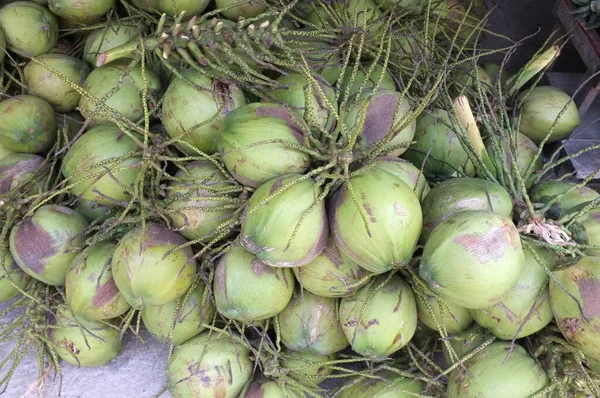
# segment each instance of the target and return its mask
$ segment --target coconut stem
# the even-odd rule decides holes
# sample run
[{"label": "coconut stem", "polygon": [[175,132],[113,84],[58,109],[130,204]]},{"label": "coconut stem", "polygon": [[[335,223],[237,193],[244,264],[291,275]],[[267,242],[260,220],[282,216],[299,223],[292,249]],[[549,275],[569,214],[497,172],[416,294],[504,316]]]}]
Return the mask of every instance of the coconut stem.
[{"label": "coconut stem", "polygon": [[509,97],[515,94],[528,82],[536,75],[548,67],[560,54],[560,48],[557,44],[553,46],[533,58],[516,74],[509,78],[507,85],[509,88],[508,93]]}]

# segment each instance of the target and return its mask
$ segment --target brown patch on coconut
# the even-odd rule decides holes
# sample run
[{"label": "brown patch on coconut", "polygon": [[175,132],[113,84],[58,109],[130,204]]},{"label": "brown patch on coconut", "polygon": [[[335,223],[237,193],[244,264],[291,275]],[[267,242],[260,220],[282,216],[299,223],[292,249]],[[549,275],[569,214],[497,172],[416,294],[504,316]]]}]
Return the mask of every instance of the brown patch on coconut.
[{"label": "brown patch on coconut", "polygon": [[585,318],[589,319],[600,316],[600,280],[596,279],[587,279],[581,278],[578,283],[578,287],[582,298],[583,306],[583,314]]},{"label": "brown patch on coconut", "polygon": [[248,389],[245,395],[245,398],[263,398],[264,396],[264,390],[262,385],[258,383],[252,383]]},{"label": "brown patch on coconut", "polygon": [[20,156],[30,156],[30,158],[22,160],[16,163],[7,165],[0,167],[0,194],[6,194],[10,192],[12,188],[13,181],[26,173],[32,173],[38,170],[45,161],[42,157],[35,155],[17,155]]},{"label": "brown patch on coconut", "polygon": [[38,224],[29,219],[18,225],[14,235],[14,248],[16,252],[15,260],[22,262],[25,267],[38,274],[42,274],[45,270],[45,259],[54,256],[57,252],[54,239]]},{"label": "brown patch on coconut", "polygon": [[394,119],[399,103],[397,96],[392,92],[388,92],[373,98],[367,107],[365,121],[363,125],[362,136],[366,144],[370,146],[382,140],[387,134],[393,125]]},{"label": "brown patch on coconut", "polygon": [[577,335],[581,328],[581,323],[580,319],[576,318],[565,318],[560,324],[560,330],[564,333],[566,338],[570,340],[575,339]]},{"label": "brown patch on coconut", "polygon": [[[282,106],[274,107],[265,106],[261,106],[256,108],[256,116],[261,117],[272,117],[280,119],[286,122],[289,127],[291,132],[298,141],[298,143],[302,144],[304,139],[304,134],[302,130],[298,124],[294,120],[290,115],[289,111],[286,107]],[[300,119],[299,115],[298,117],[299,121]]]},{"label": "brown patch on coconut", "polygon": [[119,293],[118,289],[112,276],[107,283],[98,288],[96,293],[92,301],[92,306],[97,307],[101,307],[111,302]]},{"label": "brown patch on coconut", "polygon": [[271,266],[268,265],[264,263],[257,259],[253,259],[251,263],[251,268],[255,276],[259,278],[261,278],[263,274],[264,273],[268,273],[272,274],[274,271]]},{"label": "brown patch on coconut", "polygon": [[458,244],[471,253],[482,263],[486,263],[491,260],[501,259],[504,254],[509,239],[507,239],[507,233],[504,228],[500,228],[496,227],[483,234],[464,234],[455,237],[453,241]]}]

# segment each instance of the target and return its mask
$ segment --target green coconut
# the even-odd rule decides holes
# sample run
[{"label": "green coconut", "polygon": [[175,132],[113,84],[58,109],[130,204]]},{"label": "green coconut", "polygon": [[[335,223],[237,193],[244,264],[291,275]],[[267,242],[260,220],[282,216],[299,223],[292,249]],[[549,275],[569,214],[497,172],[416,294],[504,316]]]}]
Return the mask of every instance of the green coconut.
[{"label": "green coconut", "polygon": [[456,133],[453,129],[450,117],[447,111],[440,109],[436,109],[430,112],[422,114],[417,120],[414,139],[416,142],[402,155],[418,168],[422,168],[427,179],[437,181],[458,175],[460,170],[471,176],[475,174],[474,169]]},{"label": "green coconut", "polygon": [[9,195],[14,193],[18,187],[23,192],[29,192],[36,193],[42,191],[45,180],[36,178],[38,176],[44,176],[41,171],[45,161],[43,157],[33,154],[12,154],[0,160],[0,195]]},{"label": "green coconut", "polygon": [[418,15],[422,13],[425,5],[428,2],[425,0],[375,0],[378,5],[384,10],[393,10],[397,13],[401,15],[407,13],[410,15]]},{"label": "green coconut", "polygon": [[4,61],[5,55],[6,46],[6,42],[4,34],[0,27],[0,64]]},{"label": "green coconut", "polygon": [[392,138],[382,149],[386,149],[390,156],[399,156],[407,150],[414,137],[416,125],[416,121],[408,122],[412,107],[409,100],[399,92],[382,89],[367,97],[366,95],[355,97],[353,101],[347,106],[344,121],[350,133],[355,134],[355,129],[362,127],[358,135],[355,146],[357,151],[367,152],[381,145],[388,134],[392,133]]},{"label": "green coconut", "polygon": [[75,110],[80,100],[81,96],[76,90],[40,63],[42,63],[58,71],[73,84],[81,86],[89,73],[90,68],[85,62],[67,55],[54,53],[48,53],[38,57],[36,62],[32,61],[27,64],[23,71],[26,85],[29,87],[30,92],[47,101],[58,112],[69,112]]},{"label": "green coconut", "polygon": [[34,278],[52,286],[64,286],[67,272],[72,261],[77,255],[77,249],[85,242],[84,229],[89,225],[84,217],[75,211],[63,206],[55,205],[44,205],[37,209],[31,217],[25,218],[11,229],[9,244],[12,256],[22,270]]},{"label": "green coconut", "polygon": [[[314,198],[322,192],[311,178],[305,178],[288,187],[287,185],[298,180],[302,175],[290,174],[276,178],[265,183],[256,190],[248,201],[241,226],[240,244],[247,250],[255,254],[259,260],[272,266],[283,267],[295,267],[307,264],[315,259],[324,249],[328,235],[328,225],[324,202]],[[271,199],[264,203],[267,198]]]},{"label": "green coconut", "polygon": [[[540,247],[525,248],[525,267],[517,283],[500,302],[491,307],[471,311],[472,316],[478,324],[490,330],[496,337],[506,340],[526,337],[541,330],[551,322],[553,317],[547,286],[548,275],[542,265],[551,270],[555,268],[559,258],[551,251]],[[540,260],[541,264],[536,260],[535,255]]]},{"label": "green coconut", "polygon": [[80,198],[77,202],[75,210],[86,218],[90,222],[106,217],[109,212],[116,208],[114,206],[104,205],[86,199]]},{"label": "green coconut", "polygon": [[569,95],[558,89],[550,86],[537,86],[520,94],[516,101],[519,108],[519,112],[515,123],[521,133],[525,134],[536,143],[541,143],[552,129],[552,133],[547,141],[550,143],[568,138],[575,128],[579,127],[580,121],[577,107]]},{"label": "green coconut", "polygon": [[[302,146],[304,142],[304,135],[309,129],[299,116],[289,109],[281,105],[272,103],[252,103],[241,107],[230,113],[227,117],[225,127],[219,139],[218,146],[223,162],[234,178],[246,186],[257,187],[270,180],[285,174],[302,173],[308,168],[310,159],[309,155],[290,146]],[[278,142],[265,142],[275,140]]]},{"label": "green coconut", "polygon": [[464,211],[447,218],[434,229],[425,245],[418,273],[428,284],[432,290],[447,300],[466,308],[473,309],[487,308],[500,302],[516,284],[524,268],[524,255],[518,230],[509,218],[487,211]]},{"label": "green coconut", "polygon": [[[378,274],[407,265],[412,258],[422,226],[422,215],[419,200],[411,188],[399,178],[381,169],[371,168],[358,174],[342,185],[334,195],[330,203],[329,212],[329,224],[338,247],[361,267]],[[355,197],[353,197],[349,189],[350,184]]]},{"label": "green coconut", "polygon": [[89,25],[97,22],[115,6],[115,0],[48,0],[48,7],[52,13],[66,19],[75,21],[79,23]]},{"label": "green coconut", "polygon": [[[583,213],[582,215],[575,218],[573,224],[568,227],[569,231],[576,242],[590,246],[584,249],[585,254],[592,256],[600,257],[600,249],[597,248],[600,246],[600,204],[598,206]],[[572,209],[570,213],[565,216],[565,220],[569,219],[579,213],[587,204],[583,203]]]},{"label": "green coconut", "polygon": [[363,268],[359,266],[338,248],[331,234],[322,252],[311,262],[301,267],[296,267],[292,269],[297,279],[303,288],[316,295],[323,297],[341,297],[350,296],[354,294],[356,290],[368,282],[370,273]]},{"label": "green coconut", "polygon": [[600,361],[600,304],[597,299],[600,295],[600,257],[583,257],[576,263],[568,267],[554,271],[555,280],[551,279],[549,288],[551,305],[555,320],[563,335],[568,341],[593,360]]},{"label": "green coconut", "polygon": [[481,397],[492,398],[527,398],[542,390],[547,386],[548,378],[541,366],[526,352],[524,348],[517,344],[513,346],[508,342],[494,342],[472,358],[466,361],[464,366],[460,366],[450,374],[446,394],[448,398],[477,398]]},{"label": "green coconut", "polygon": [[[122,132],[116,125],[108,124],[103,124],[90,129],[76,140],[68,150],[62,165],[62,174],[69,179],[69,184],[74,184],[71,188],[71,194],[100,205],[115,205],[129,200],[136,180],[141,168],[141,156],[130,156],[132,152],[139,150],[137,143],[129,136]],[[123,188],[128,186],[129,190]]]},{"label": "green coconut", "polygon": [[20,95],[6,99],[0,103],[0,119],[2,122],[0,125],[0,144],[5,148],[12,151],[22,153],[41,153],[50,149],[56,143],[57,131],[56,120],[54,111],[49,103],[42,99],[31,95]]},{"label": "green coconut", "polygon": [[492,80],[485,70],[485,69],[478,65],[474,67],[473,62],[465,62],[457,69],[455,69],[455,80],[458,86],[457,89],[460,93],[464,90],[468,90],[468,92],[476,91],[478,86],[481,85],[482,89],[487,89],[492,87]]},{"label": "green coconut", "polygon": [[415,333],[417,326],[417,309],[414,295],[410,286],[398,275],[391,276],[381,275],[374,279],[367,285],[359,290],[354,296],[342,298],[339,310],[339,316],[344,332],[354,351],[368,358],[385,358],[407,345]]},{"label": "green coconut", "polygon": [[216,311],[214,304],[210,300],[210,296],[206,286],[203,282],[199,281],[197,286],[191,291],[181,296],[179,300],[175,300],[159,306],[150,306],[142,310],[141,314],[144,325],[149,332],[159,341],[163,343],[171,343],[175,345],[180,345],[197,335],[205,329],[205,325],[211,323]]},{"label": "green coconut", "polygon": [[[270,318],[281,312],[288,304],[292,297],[295,281],[291,269],[272,267],[262,262],[253,254],[238,246],[231,246],[227,253],[222,257],[217,266],[215,272],[213,291],[217,308],[219,312],[228,318],[250,323]],[[260,285],[260,289],[255,288]]]},{"label": "green coconut", "polygon": [[171,138],[179,137],[184,142],[177,146],[185,153],[189,155],[197,156],[199,150],[210,155],[217,151],[217,143],[225,127],[226,117],[235,109],[247,103],[243,91],[235,84],[214,80],[193,69],[189,69],[181,73],[184,79],[178,78],[172,80],[163,96],[162,115],[162,121],[167,132]]},{"label": "green coconut", "polygon": [[306,394],[292,386],[280,381],[268,379],[262,379],[251,383],[243,398],[304,398]]},{"label": "green coconut", "polygon": [[423,173],[411,163],[403,159],[390,156],[383,156],[376,159],[377,163],[375,167],[386,171],[394,175],[399,178],[408,185],[422,202],[426,196],[431,190]]},{"label": "green coconut", "polygon": [[425,294],[417,295],[416,300],[418,320],[433,330],[441,332],[442,326],[447,334],[459,333],[465,331],[473,323],[473,318],[468,309],[448,301]]},{"label": "green coconut", "polygon": [[234,7],[230,7],[241,2],[238,0],[215,0],[216,8],[219,9],[229,8],[221,12],[222,15],[231,20],[236,21],[240,18],[251,18],[259,15],[267,10],[264,0],[249,0],[244,4]]},{"label": "green coconut", "polygon": [[[169,391],[174,398],[196,397],[209,398],[237,398],[246,384],[250,381],[253,370],[253,364],[249,357],[249,350],[239,342],[233,340],[229,334],[221,334],[206,331],[189,340],[184,344],[176,347],[170,359],[167,374],[168,387]],[[240,336],[234,333],[233,337],[240,340]]]},{"label": "green coconut", "polygon": [[2,30],[8,49],[17,53],[35,57],[48,52],[56,46],[58,35],[58,22],[56,17],[45,7],[30,1],[17,1],[5,5],[0,8],[0,29]]},{"label": "green coconut", "polygon": [[[275,100],[281,101],[281,103],[289,105],[289,107],[307,120],[306,110],[309,105],[311,117],[317,125],[329,131],[335,120],[333,111],[337,112],[337,107],[335,103],[335,92],[333,88],[327,84],[321,76],[313,76],[320,89],[323,93],[325,98],[317,91],[313,84],[308,82],[304,76],[298,73],[291,72],[278,78],[276,82],[285,87],[272,90],[271,94]],[[310,100],[307,105],[305,90],[312,89]],[[327,106],[325,99],[329,104],[335,107],[335,110]]]},{"label": "green coconut", "polygon": [[328,356],[319,355],[308,352],[300,352],[288,350],[283,355],[281,364],[290,377],[302,384],[316,385],[324,382],[333,370],[331,366],[324,365],[324,363],[335,360],[335,355],[326,355]]},{"label": "green coconut", "polygon": [[425,243],[436,226],[453,215],[465,211],[491,211],[505,217],[510,217],[513,209],[512,199],[506,190],[498,183],[481,179],[465,177],[461,178],[452,178],[442,182],[432,188],[428,195],[422,202],[423,220],[423,227],[420,240]]},{"label": "green coconut", "polygon": [[600,194],[592,188],[585,186],[577,187],[578,184],[566,181],[542,181],[532,187],[529,193],[530,199],[533,203],[547,204],[552,201],[560,195],[561,197],[550,208],[546,213],[547,217],[556,220],[560,219],[563,215],[567,214],[576,207],[589,202],[598,198]]},{"label": "green coconut", "polygon": [[396,373],[389,371],[383,371],[375,374],[373,378],[369,377],[360,377],[351,379],[348,383],[349,388],[343,389],[337,397],[342,398],[363,398],[367,397],[388,398],[408,398],[420,395],[424,389],[424,385],[422,381],[401,376]]},{"label": "green coconut", "polygon": [[123,236],[119,242],[112,257],[112,269],[115,282],[119,290],[127,302],[135,309],[141,310],[149,306],[156,306],[165,304],[176,299],[185,293],[192,284],[197,268],[191,247],[177,248],[186,243],[185,239],[178,234],[156,223],[148,223],[144,226],[136,227]]},{"label": "green coconut", "polygon": [[116,244],[107,241],[93,245],[86,251],[78,255],[73,261],[66,275],[65,288],[66,300],[75,315],[90,320],[102,320],[117,317],[129,310],[130,306],[119,291],[113,278],[111,263]]},{"label": "green coconut", "polygon": [[503,66],[499,64],[489,63],[483,63],[482,67],[490,78],[492,85],[496,85],[498,81],[498,77],[500,77],[500,82],[503,89],[506,85],[506,82],[510,76],[507,69],[502,67]]},{"label": "green coconut", "polygon": [[282,343],[291,350],[311,353],[317,355],[330,355],[340,351],[347,347],[349,343],[339,322],[336,307],[337,302],[335,298],[321,297],[311,293],[299,287],[295,289],[293,297],[286,308],[278,314],[280,329],[280,335]]},{"label": "green coconut", "polygon": [[[82,114],[91,125],[111,122],[109,115],[115,114],[120,115],[131,121],[136,122],[144,117],[144,112],[142,99],[144,88],[144,79],[147,83],[147,95],[150,99],[157,96],[161,88],[160,80],[157,74],[147,67],[143,76],[140,64],[128,71],[130,60],[120,60],[93,70],[87,77],[83,85],[83,89],[96,99],[81,97],[79,104],[79,109]],[[97,108],[95,99],[101,100],[107,108]]]},{"label": "green coconut", "polygon": [[82,115],[78,112],[74,111],[63,114],[56,114],[57,126],[57,130],[59,138],[64,142],[71,142],[80,132],[83,133],[84,128],[85,120]]},{"label": "green coconut", "polygon": [[31,279],[17,264],[13,259],[9,251],[6,248],[0,262],[0,303],[5,303],[18,295],[22,290],[26,288],[31,281]]},{"label": "green coconut", "polygon": [[[185,165],[185,169],[178,171],[167,192],[167,203],[168,215],[173,225],[181,235],[190,240],[200,239],[204,241],[213,239],[217,228],[231,219],[235,211],[232,206],[233,194],[224,191],[236,187],[213,162],[206,160],[200,160]],[[232,200],[226,200],[230,196]]]},{"label": "green coconut", "polygon": [[[138,36],[138,29],[136,26],[132,26],[122,23],[115,26],[112,26],[95,30],[90,33],[86,39],[83,51],[82,59],[86,61],[89,65],[95,66],[99,55],[105,52],[120,46],[129,42]],[[131,58],[135,57],[132,53]]]},{"label": "green coconut", "polygon": [[[336,47],[332,47],[329,43],[304,36],[301,41],[285,43],[293,49],[298,58],[298,62],[302,62],[301,54],[307,60],[316,73],[332,86],[335,85],[341,74],[341,68],[340,51]],[[300,8],[300,1],[296,6]],[[310,31],[308,28],[306,31]]]},{"label": "green coconut", "polygon": [[342,86],[342,93],[346,93],[347,89],[349,98],[360,92],[370,91],[379,83],[378,88],[393,91],[397,88],[394,79],[389,71],[379,64],[377,63],[370,74],[371,65],[367,64],[358,69],[353,80],[352,77],[354,65],[348,66],[343,77]]},{"label": "green coconut", "polygon": [[200,15],[206,8],[209,4],[211,0],[134,0],[134,2],[152,10],[174,17],[178,16],[180,13],[185,11],[186,18],[190,18],[195,15]]},{"label": "green coconut", "polygon": [[60,307],[56,312],[55,326],[49,329],[49,339],[53,343],[52,347],[60,358],[71,365],[81,367],[93,367],[105,365],[117,357],[121,350],[122,344],[118,328],[109,326],[99,321],[87,320],[82,317],[74,317],[66,307]]},{"label": "green coconut", "polygon": [[[521,133],[517,132],[516,141],[508,145],[505,136],[498,139],[502,148],[501,150],[494,145],[490,139],[486,140],[485,145],[489,155],[492,159],[496,158],[500,161],[505,161],[508,171],[513,169],[512,161],[513,157],[516,162],[521,175],[524,176],[525,172],[532,173],[538,172],[542,169],[543,165],[541,157],[536,158],[534,165],[532,164],[538,151],[538,146],[528,137]],[[526,182],[527,187],[532,185],[532,176]]]}]

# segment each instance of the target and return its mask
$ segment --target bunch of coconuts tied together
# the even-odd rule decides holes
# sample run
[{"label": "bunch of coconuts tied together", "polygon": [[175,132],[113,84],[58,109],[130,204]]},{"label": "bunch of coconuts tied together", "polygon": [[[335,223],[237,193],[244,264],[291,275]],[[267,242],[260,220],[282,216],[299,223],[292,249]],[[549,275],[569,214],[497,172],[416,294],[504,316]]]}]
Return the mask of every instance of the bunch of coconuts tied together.
[{"label": "bunch of coconuts tied together", "polygon": [[0,206],[1,234],[0,300],[3,304],[0,342],[13,344],[0,385],[5,389],[28,349],[34,349],[43,376],[46,366],[109,366],[122,350],[125,333],[142,339],[141,326],[170,349],[165,358],[168,390],[173,397],[394,397],[427,396],[462,397],[599,396],[600,352],[600,195],[583,183],[547,179],[564,159],[544,147],[567,138],[580,122],[571,96],[552,87],[531,84],[558,55],[558,45],[542,51],[513,76],[497,65],[481,63],[475,40],[483,22],[472,15],[470,2],[431,0],[266,1],[110,0],[13,1],[0,8]]}]

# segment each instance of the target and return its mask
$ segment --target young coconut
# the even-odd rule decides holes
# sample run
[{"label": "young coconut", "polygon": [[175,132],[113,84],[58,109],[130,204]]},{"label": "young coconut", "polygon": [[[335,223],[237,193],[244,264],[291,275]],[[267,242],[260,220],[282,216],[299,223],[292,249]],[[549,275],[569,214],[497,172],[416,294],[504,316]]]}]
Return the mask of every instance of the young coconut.
[{"label": "young coconut", "polygon": [[81,96],[76,90],[40,63],[47,65],[61,73],[63,76],[74,84],[81,86],[85,80],[90,71],[88,64],[76,58],[71,57],[67,55],[55,53],[48,53],[38,57],[36,62],[30,61],[23,70],[25,82],[30,92],[45,100],[58,112],[64,113],[74,111],[79,103]]},{"label": "young coconut", "polygon": [[0,104],[0,119],[2,122],[0,125],[0,144],[9,150],[20,153],[42,153],[48,150],[56,143],[57,131],[56,119],[54,111],[49,103],[42,99],[31,95],[20,95],[3,100]]},{"label": "young coconut", "polygon": [[78,255],[73,261],[66,275],[65,288],[66,300],[75,315],[90,320],[103,320],[117,317],[129,310],[130,306],[118,289],[113,278],[111,264],[116,245],[110,242],[102,242],[91,246],[89,250]]},{"label": "young coconut", "polygon": [[496,182],[476,178],[461,177],[449,179],[438,184],[432,188],[427,197],[422,203],[423,219],[423,226],[420,241],[425,243],[436,226],[449,217],[462,211],[491,211],[505,217],[511,217],[513,206],[512,199],[506,190]]},{"label": "young coconut", "polygon": [[[219,261],[215,271],[213,291],[217,308],[219,312],[228,318],[241,321],[247,324],[271,318],[281,312],[288,304],[293,294],[295,281],[291,269],[272,267],[262,262],[253,254],[234,244]],[[260,289],[255,288],[260,285]]]},{"label": "young coconut", "polygon": [[68,308],[60,307],[56,312],[56,318],[54,322],[54,327],[50,328],[48,334],[49,340],[53,343],[52,347],[61,359],[71,365],[81,367],[93,367],[105,365],[117,357],[121,350],[122,346],[119,329],[98,321],[87,320],[82,317],[74,317]]},{"label": "young coconut", "polygon": [[12,228],[9,241],[11,254],[16,262],[22,270],[34,278],[52,286],[64,286],[67,272],[71,263],[76,256],[78,247],[83,244],[85,239],[84,231],[88,224],[84,217],[75,211],[63,206],[55,205],[44,205],[37,209],[31,217],[25,218]]},{"label": "young coconut", "polygon": [[521,133],[517,132],[515,139],[516,141],[514,149],[511,144],[509,145],[506,137],[500,137],[497,139],[502,147],[503,152],[500,152],[493,143],[491,139],[487,139],[485,143],[486,149],[491,159],[495,159],[499,162],[505,161],[508,170],[512,170],[512,158],[514,157],[521,175],[524,176],[526,172],[532,173],[526,183],[527,187],[531,186],[533,182],[534,173],[540,171],[543,166],[541,157],[538,157],[534,164],[532,164],[538,151],[538,146],[528,137]]},{"label": "young coconut", "polygon": [[112,206],[99,204],[93,201],[88,200],[83,198],[79,198],[76,205],[75,210],[86,218],[90,223],[101,218],[106,217],[111,210],[116,208]]},{"label": "young coconut", "polygon": [[148,223],[144,226],[134,228],[121,238],[115,250],[112,260],[112,269],[115,282],[124,298],[134,309],[141,310],[149,306],[157,306],[165,304],[176,299],[185,293],[193,283],[193,278],[196,273],[197,267],[191,248],[187,247],[181,249],[177,248],[186,243],[185,239],[178,234],[156,223]]},{"label": "young coconut", "polygon": [[339,314],[340,321],[345,334],[354,351],[368,358],[385,358],[404,347],[414,335],[417,327],[417,309],[414,295],[410,286],[399,275],[380,275],[362,288],[353,296],[341,299]]},{"label": "young coconut", "polygon": [[383,156],[375,159],[376,165],[375,167],[386,171],[394,175],[399,178],[408,185],[422,202],[431,189],[428,184],[426,179],[419,169],[418,169],[411,163],[403,159],[390,156]]},{"label": "young coconut", "polygon": [[45,7],[30,1],[17,1],[5,5],[0,8],[0,28],[4,35],[8,49],[20,54],[25,54],[32,57],[36,57],[48,52],[54,48],[56,44],[58,36],[58,22],[56,17]]},{"label": "young coconut", "polygon": [[6,42],[4,34],[2,31],[1,27],[0,29],[0,64],[4,61],[6,48]]},{"label": "young coconut", "polygon": [[217,143],[225,127],[227,115],[235,109],[247,103],[243,91],[237,85],[210,78],[192,68],[182,73],[183,79],[177,77],[171,81],[163,97],[162,114],[162,121],[169,136],[173,138],[179,137],[184,142],[177,145],[186,155],[197,156],[199,150],[207,154],[212,154],[217,151]]},{"label": "young coconut", "polygon": [[[82,88],[94,98],[80,97],[79,108],[81,113],[91,125],[111,122],[111,114],[121,115],[135,123],[144,116],[144,112],[142,98],[145,81],[147,85],[147,95],[151,101],[161,91],[161,83],[157,74],[147,67],[145,72],[143,77],[141,65],[137,65],[130,69],[130,60],[114,61],[107,65],[93,70],[87,77]],[[102,100],[103,104],[110,109],[97,108],[97,100]]]},{"label": "young coconut", "polygon": [[418,320],[428,327],[436,331],[441,332],[442,326],[445,330],[445,333],[452,334],[464,332],[472,324],[473,320],[469,310],[451,302],[422,293],[421,294],[415,293],[416,298],[417,312]]},{"label": "young coconut", "polygon": [[449,114],[446,110],[436,109],[428,113],[423,114],[417,119],[414,139],[416,142],[402,155],[418,168],[422,168],[426,178],[434,181],[444,180],[463,172],[471,177],[476,173],[457,135],[453,129]]},{"label": "young coconut", "polygon": [[172,17],[177,17],[183,12],[185,12],[185,17],[190,18],[196,15],[200,15],[206,8],[209,4],[211,0],[133,0],[137,5],[148,10],[152,10],[162,14],[166,14]]},{"label": "young coconut", "polygon": [[589,202],[598,198],[600,194],[592,188],[585,186],[576,187],[578,184],[572,182],[551,180],[549,181],[542,181],[532,187],[529,193],[530,199],[532,203],[538,203],[546,205],[551,202],[554,202],[546,213],[546,216],[554,220],[558,220],[563,216],[567,214],[576,207]]},{"label": "young coconut", "polygon": [[231,20],[236,21],[240,18],[251,18],[259,15],[267,10],[267,8],[264,0],[249,0],[245,3],[234,7],[230,7],[241,2],[238,0],[216,0],[215,3],[217,9],[226,9],[221,12],[222,15]]},{"label": "young coconut", "polygon": [[[585,254],[592,256],[600,256],[600,249],[598,248],[600,245],[600,205],[597,205],[597,207],[593,208],[574,218],[572,224],[568,226],[568,229],[571,233],[575,241],[581,244],[591,246],[584,249]],[[572,209],[570,213],[565,216],[565,220],[567,220],[579,213],[587,204],[583,203]]]},{"label": "young coconut", "polygon": [[326,363],[335,360],[335,355],[319,355],[308,352],[301,352],[286,350],[281,363],[282,367],[287,371],[289,376],[304,385],[316,385],[320,384],[326,380],[333,370],[331,366],[324,365]]},{"label": "young coconut", "polygon": [[208,398],[238,397],[246,384],[250,381],[253,369],[253,364],[249,357],[249,350],[239,342],[240,336],[234,333],[232,337],[226,333],[210,332],[206,331],[189,340],[184,344],[176,347],[170,359],[167,374],[169,392],[175,398],[197,397]]},{"label": "young coconut", "polygon": [[168,189],[166,199],[169,218],[180,234],[190,240],[201,239],[205,241],[214,238],[214,233],[220,225],[230,220],[235,211],[234,202],[223,198],[231,197],[233,201],[234,194],[230,191],[237,185],[232,180],[227,178],[223,173],[213,162],[206,160],[199,160],[185,165],[185,169],[178,171]]},{"label": "young coconut", "polygon": [[449,301],[469,309],[479,309],[496,305],[515,286],[524,268],[524,255],[518,230],[509,218],[487,211],[464,211],[447,218],[434,229],[425,245],[419,270],[419,274],[428,284],[433,291]]},{"label": "young coconut", "polygon": [[[116,26],[112,26],[95,30],[90,33],[86,39],[83,51],[82,59],[84,60],[94,68],[99,55],[105,52],[129,42],[133,39],[138,36],[138,30],[136,26],[131,26],[124,23],[121,23]],[[131,58],[135,57],[132,53]]]},{"label": "young coconut", "polygon": [[358,265],[338,248],[332,236],[330,234],[326,245],[322,252],[311,262],[301,267],[295,267],[292,269],[296,277],[302,287],[312,293],[322,297],[341,297],[350,296],[354,294],[356,290],[368,282],[370,273]]},{"label": "young coconut", "polygon": [[[362,127],[358,135],[355,146],[356,150],[360,152],[367,152],[378,146],[386,137],[389,133],[393,133],[391,140],[382,149],[389,151],[389,156],[399,156],[407,150],[414,137],[416,125],[416,121],[408,122],[411,112],[411,103],[404,95],[395,91],[381,89],[370,95],[364,94],[356,97],[347,105],[344,121],[352,134],[354,129]],[[360,124],[364,115],[364,123]],[[366,105],[366,108],[363,115],[363,109]]]},{"label": "young coconut", "polygon": [[62,165],[62,174],[69,179],[69,184],[74,184],[71,188],[71,194],[100,205],[115,206],[130,199],[131,193],[123,187],[132,189],[141,168],[141,156],[131,156],[135,151],[139,149],[135,141],[119,129],[116,125],[106,124],[94,127],[81,136],[68,150]]},{"label": "young coconut", "polygon": [[[378,168],[369,168],[351,178],[340,187],[331,200],[329,210],[329,222],[338,247],[350,258],[363,268],[378,274],[407,265],[412,258],[421,231],[422,215],[419,200],[411,188],[396,176]],[[350,192],[350,185],[354,196]]]},{"label": "young coconut", "polygon": [[24,289],[28,286],[31,281],[31,279],[16,263],[13,259],[8,249],[4,249],[4,254],[0,263],[0,304],[4,303],[15,297]]},{"label": "young coconut", "polygon": [[339,322],[336,307],[336,299],[332,298],[320,297],[298,287],[295,289],[293,297],[288,305],[278,316],[281,340],[284,345],[291,350],[311,353],[317,355],[330,355],[340,351],[347,347],[349,343]]},{"label": "young coconut", "polygon": [[401,15],[407,13],[410,15],[420,15],[423,11],[424,6],[428,2],[425,0],[375,0],[378,5],[384,10],[393,10]]},{"label": "young coconut", "polygon": [[[552,310],[556,322],[566,340],[582,351],[587,356],[596,361],[600,361],[600,310],[598,300],[600,296],[600,257],[583,257],[576,263],[568,267],[554,271],[555,280],[551,279],[549,288]],[[600,372],[600,366],[596,366],[595,370]]]},{"label": "young coconut", "polygon": [[349,387],[342,389],[337,397],[342,398],[363,398],[367,397],[388,398],[408,398],[420,395],[424,389],[424,385],[422,381],[401,376],[399,374],[389,371],[382,371],[372,375],[375,377],[358,377],[350,380],[347,384]]},{"label": "young coconut", "polygon": [[197,335],[206,328],[202,325],[211,323],[216,311],[215,307],[210,298],[210,295],[205,284],[199,280],[196,287],[192,286],[191,291],[181,296],[180,298],[159,306],[149,306],[141,312],[143,323],[146,328],[159,342],[176,345],[180,345]]},{"label": "young coconut", "polygon": [[490,330],[496,337],[506,340],[511,340],[515,338],[522,338],[538,332],[548,325],[553,319],[547,285],[548,276],[543,266],[553,271],[558,262],[558,257],[550,250],[533,246],[524,248],[525,260],[525,267],[516,284],[500,302],[491,307],[471,311],[472,316],[478,324]]},{"label": "young coconut", "polygon": [[548,382],[548,377],[539,364],[526,352],[524,348],[517,344],[513,346],[507,342],[494,342],[460,366],[449,375],[449,380],[446,394],[448,398],[504,397],[519,398],[525,398],[530,397],[544,389]]},{"label": "young coconut", "polygon": [[[379,83],[379,90],[383,89],[393,91],[397,89],[393,78],[390,72],[381,65],[377,64],[367,78],[368,71],[369,71],[372,65],[364,65],[357,71],[351,86],[350,83],[352,80],[353,67],[349,67],[347,68],[343,77],[341,92],[344,93],[348,90],[348,98],[351,98],[360,92],[369,91],[375,88],[376,84]],[[366,96],[362,96],[364,100]]]},{"label": "young coconut", "polygon": [[247,203],[242,222],[240,240],[241,246],[250,252],[255,254],[259,260],[272,266],[281,267],[296,267],[304,265],[314,260],[322,251],[325,247],[328,235],[328,224],[324,201],[314,197],[321,193],[313,179],[305,178],[296,174],[289,174],[270,180],[259,187],[253,194]]},{"label": "young coconut", "polygon": [[519,131],[531,139],[538,144],[543,141],[552,128],[552,132],[547,141],[549,143],[559,141],[568,138],[575,128],[579,127],[580,121],[577,107],[569,95],[558,89],[550,86],[537,86],[521,93],[517,99],[517,104],[519,111],[516,117],[515,124]]},{"label": "young coconut", "polygon": [[[32,180],[40,171],[46,160],[40,156],[33,154],[12,154],[0,160],[0,195],[7,195],[13,193],[19,186],[27,189],[31,188],[34,192],[39,192],[44,188],[42,181],[34,181]],[[31,182],[36,185],[32,187],[27,182]]]},{"label": "young coconut", "polygon": [[262,379],[252,383],[247,390],[243,398],[303,398],[306,396],[303,392],[280,381],[268,379]]},{"label": "young coconut", "polygon": [[293,111],[282,105],[271,103],[252,103],[241,107],[227,115],[226,124],[218,143],[219,152],[228,171],[241,183],[247,186],[256,187],[274,178],[287,174],[302,173],[308,168],[310,159],[308,154],[298,149],[304,142],[304,133],[310,130],[303,120]]},{"label": "young coconut", "polygon": [[63,18],[87,25],[90,25],[101,20],[101,18],[113,8],[115,4],[115,0],[48,0],[48,6],[51,12]]}]

